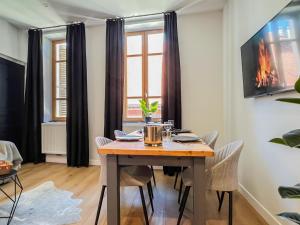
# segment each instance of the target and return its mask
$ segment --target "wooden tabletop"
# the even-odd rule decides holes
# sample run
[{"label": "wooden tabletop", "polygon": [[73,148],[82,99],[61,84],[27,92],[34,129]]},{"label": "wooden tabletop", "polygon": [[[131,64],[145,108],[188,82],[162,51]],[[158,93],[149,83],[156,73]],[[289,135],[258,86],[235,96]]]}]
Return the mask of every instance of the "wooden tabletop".
[{"label": "wooden tabletop", "polygon": [[193,157],[210,157],[214,156],[214,151],[207,145],[203,144],[200,142],[195,142],[186,144],[174,142],[163,142],[162,146],[155,147],[149,146],[145,146],[143,141],[128,142],[122,141],[115,141],[101,147],[98,151],[99,154],[112,155],[123,155],[146,156],[170,156]]}]

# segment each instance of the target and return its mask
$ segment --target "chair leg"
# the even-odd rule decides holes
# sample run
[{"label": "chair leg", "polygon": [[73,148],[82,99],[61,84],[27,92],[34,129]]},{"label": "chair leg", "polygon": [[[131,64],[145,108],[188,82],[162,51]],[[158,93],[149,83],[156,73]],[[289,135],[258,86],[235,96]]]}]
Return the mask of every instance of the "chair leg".
[{"label": "chair leg", "polygon": [[219,198],[219,203],[218,212],[222,211],[221,210],[224,198],[225,192],[222,192],[220,197]]},{"label": "chair leg", "polygon": [[189,192],[191,187],[189,186],[188,185],[185,189],[181,203],[180,209],[180,213],[177,221],[177,225],[180,225],[181,220],[183,215],[183,213],[185,209],[186,203],[188,198]]},{"label": "chair leg", "polygon": [[153,200],[152,194],[153,196],[153,194],[151,190],[151,182],[148,182],[147,184],[147,188],[150,202],[152,210],[153,214],[154,213]]},{"label": "chair leg", "polygon": [[177,180],[178,180],[179,171],[176,172],[176,173],[174,185],[174,189],[176,189]]},{"label": "chair leg", "polygon": [[143,187],[139,186],[139,189],[142,203],[143,207],[144,216],[146,225],[149,225],[148,216],[146,205],[143,191]]},{"label": "chair leg", "polygon": [[220,204],[220,198],[219,191],[216,191],[217,197]]},{"label": "chair leg", "polygon": [[95,225],[99,224],[98,223],[99,218],[102,205],[103,200],[106,187],[107,186],[103,185],[101,191],[100,199],[99,200],[97,212],[95,221]]},{"label": "chair leg", "polygon": [[156,180],[154,172],[153,166],[151,166],[152,175],[154,183],[154,186],[156,186]]},{"label": "chair leg", "polygon": [[183,181],[181,177],[179,192],[178,201],[178,203],[180,203],[181,195],[182,193]]},{"label": "chair leg", "polygon": [[228,191],[229,197],[229,211],[228,224],[231,225],[232,225],[233,221],[233,193],[231,190],[229,193]]},{"label": "chair leg", "polygon": [[149,193],[152,200],[154,199],[153,189],[152,188],[152,184],[150,180],[147,184],[147,188]]}]

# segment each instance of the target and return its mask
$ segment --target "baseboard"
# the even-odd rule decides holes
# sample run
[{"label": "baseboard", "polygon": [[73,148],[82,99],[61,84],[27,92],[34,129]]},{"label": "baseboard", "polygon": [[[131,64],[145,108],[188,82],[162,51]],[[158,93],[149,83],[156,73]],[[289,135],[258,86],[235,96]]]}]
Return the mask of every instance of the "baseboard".
[{"label": "baseboard", "polygon": [[89,161],[89,165],[96,166],[100,166],[101,164],[100,163],[100,159],[90,159]]},{"label": "baseboard", "polygon": [[282,225],[277,218],[262,205],[242,184],[239,184],[240,188],[239,189],[240,192],[246,199],[251,205],[265,220],[268,224],[277,225]]},{"label": "baseboard", "polygon": [[65,164],[67,163],[67,159],[65,155],[57,155],[47,154],[46,157],[46,162],[54,163],[58,163]]}]

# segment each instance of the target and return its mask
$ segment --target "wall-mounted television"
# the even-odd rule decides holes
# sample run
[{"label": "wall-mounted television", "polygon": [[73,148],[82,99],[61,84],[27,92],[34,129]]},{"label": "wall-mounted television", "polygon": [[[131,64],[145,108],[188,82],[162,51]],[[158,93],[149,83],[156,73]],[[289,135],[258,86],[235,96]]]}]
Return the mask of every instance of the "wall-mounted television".
[{"label": "wall-mounted television", "polygon": [[243,77],[244,97],[246,98],[271,94],[286,91],[293,90],[294,85],[300,74],[300,0],[293,0],[281,11],[241,47],[242,67]]}]

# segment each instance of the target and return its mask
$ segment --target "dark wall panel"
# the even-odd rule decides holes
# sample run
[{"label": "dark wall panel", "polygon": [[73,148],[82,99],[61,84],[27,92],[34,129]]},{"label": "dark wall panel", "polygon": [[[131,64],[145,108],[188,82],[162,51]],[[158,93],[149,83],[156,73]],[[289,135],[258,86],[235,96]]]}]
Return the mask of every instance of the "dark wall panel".
[{"label": "dark wall panel", "polygon": [[0,57],[0,140],[6,140],[14,142],[20,150],[22,146],[23,118],[24,116],[24,88],[25,70],[25,66],[16,63],[5,59]]}]

